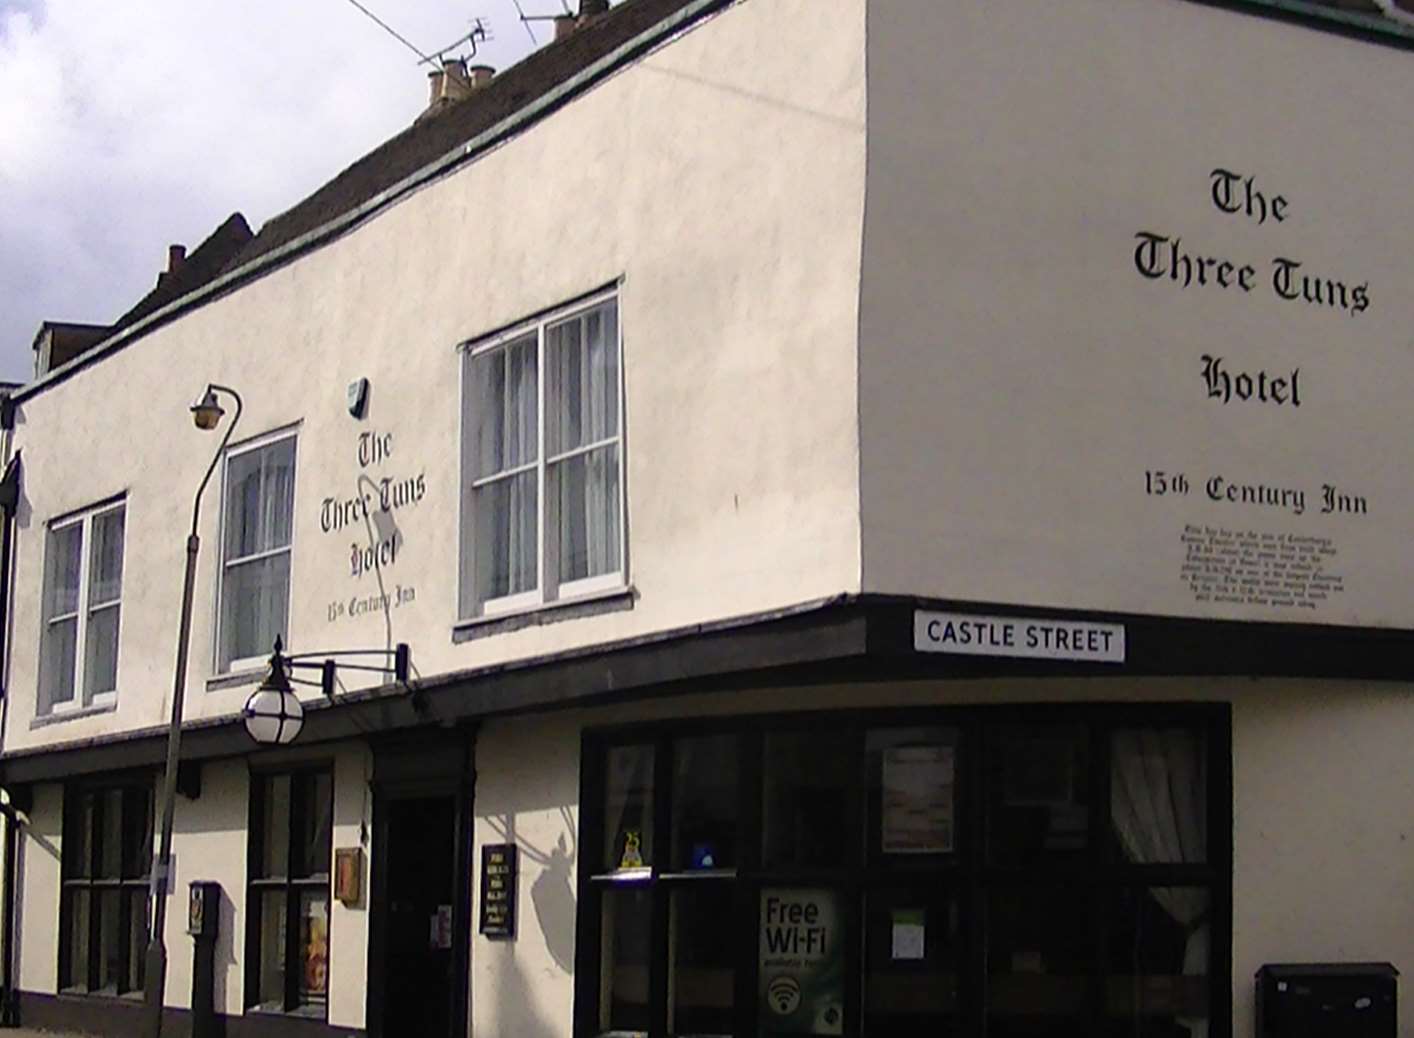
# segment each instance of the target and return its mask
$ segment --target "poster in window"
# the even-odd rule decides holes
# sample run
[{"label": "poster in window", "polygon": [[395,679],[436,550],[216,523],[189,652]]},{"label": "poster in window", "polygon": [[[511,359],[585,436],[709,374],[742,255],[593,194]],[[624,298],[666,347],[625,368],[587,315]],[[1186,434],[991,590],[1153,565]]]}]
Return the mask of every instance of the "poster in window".
[{"label": "poster in window", "polygon": [[328,902],[321,898],[311,898],[304,901],[301,922],[301,954],[302,972],[301,995],[307,998],[321,999],[327,995],[328,967]]},{"label": "poster in window", "polygon": [[931,745],[889,747],[883,752],[881,820],[882,851],[887,854],[928,854],[951,853],[954,848],[954,828],[955,748],[950,745]]},{"label": "poster in window", "polygon": [[844,918],[837,892],[827,890],[774,888],[761,891],[759,955],[760,999],[758,1016],[761,1036],[843,1035],[844,1014]]}]

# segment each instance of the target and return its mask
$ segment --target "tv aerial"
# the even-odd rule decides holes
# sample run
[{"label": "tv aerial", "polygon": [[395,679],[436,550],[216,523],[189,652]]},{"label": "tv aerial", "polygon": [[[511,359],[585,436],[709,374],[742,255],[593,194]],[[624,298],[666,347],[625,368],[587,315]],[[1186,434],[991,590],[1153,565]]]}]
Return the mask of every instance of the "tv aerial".
[{"label": "tv aerial", "polygon": [[[439,66],[451,55],[469,63],[474,62],[479,52],[479,46],[494,39],[489,22],[486,18],[478,16],[473,18],[470,31],[446,46],[432,52],[417,64],[432,64]],[[468,53],[454,53],[465,47],[470,49]]]}]

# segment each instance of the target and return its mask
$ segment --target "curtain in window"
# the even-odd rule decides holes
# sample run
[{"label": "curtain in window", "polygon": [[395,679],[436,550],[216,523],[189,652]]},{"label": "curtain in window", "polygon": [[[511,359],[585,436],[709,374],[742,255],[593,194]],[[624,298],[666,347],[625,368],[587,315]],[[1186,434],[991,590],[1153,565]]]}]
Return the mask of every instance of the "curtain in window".
[{"label": "curtain in window", "polygon": [[[539,430],[537,340],[533,334],[474,359],[472,366],[477,438],[475,480],[485,480],[537,462]],[[479,485],[472,495],[477,537],[478,595],[484,601],[533,589],[538,583],[538,477],[533,469]]]},{"label": "curtain in window", "polygon": [[232,458],[228,474],[228,497],[222,615],[222,663],[269,654],[276,636],[286,634],[289,587],[289,548],[291,537],[295,452],[295,439],[289,438]]},{"label": "curtain in window", "polygon": [[116,679],[124,532],[124,511],[118,510],[99,515],[92,520],[88,598],[88,614],[85,638],[84,689],[85,700],[116,688]]},{"label": "curtain in window", "polygon": [[75,692],[74,681],[82,555],[82,523],[76,523],[50,533],[47,563],[43,642],[41,708],[45,713],[57,705],[72,702]]},{"label": "curtain in window", "polygon": [[[1135,729],[1115,731],[1113,747],[1111,810],[1113,824],[1124,853],[1135,864],[1187,864],[1204,862],[1207,858],[1205,745],[1200,733],[1183,729]],[[1152,889],[1150,893],[1188,935],[1183,968],[1184,975],[1206,975],[1209,971],[1210,924],[1208,891],[1200,888],[1169,887]],[[1207,1019],[1179,1019],[1193,1038],[1207,1038],[1209,1027]]]},{"label": "curtain in window", "polygon": [[551,454],[583,451],[556,463],[554,473],[559,519],[559,579],[563,582],[614,572],[620,568],[619,458],[617,441],[619,405],[618,338],[616,304],[609,303],[549,329],[551,396],[553,401]]}]

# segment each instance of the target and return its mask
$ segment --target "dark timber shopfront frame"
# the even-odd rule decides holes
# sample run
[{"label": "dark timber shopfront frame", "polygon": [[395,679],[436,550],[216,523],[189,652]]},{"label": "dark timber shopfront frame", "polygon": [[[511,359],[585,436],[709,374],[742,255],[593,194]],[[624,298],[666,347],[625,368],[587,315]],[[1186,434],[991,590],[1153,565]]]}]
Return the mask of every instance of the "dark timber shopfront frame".
[{"label": "dark timber shopfront frame", "polygon": [[[814,887],[839,891],[846,937],[844,1036],[885,1034],[864,1027],[865,893],[934,884],[957,894],[960,907],[956,1034],[978,1036],[987,1033],[988,945],[987,896],[992,890],[1066,886],[1091,892],[1178,886],[1203,888],[1211,892],[1207,1006],[1212,1038],[1232,1034],[1232,782],[1231,709],[1226,703],[1118,704],[1112,702],[1032,705],[957,706],[719,717],[589,729],[583,736],[575,1003],[575,1038],[618,1032],[600,1025],[603,899],[612,891],[636,888],[651,891],[648,1028],[650,1038],[669,1036],[669,900],[673,892],[710,882],[733,885],[734,1004],[731,1033],[740,1038],[758,1036],[760,908],[762,889]],[[987,798],[997,780],[995,759],[989,759],[988,740],[1004,726],[1081,726],[1089,738],[1087,848],[1079,858],[1057,863],[1011,864],[989,859]],[[1117,729],[1183,728],[1202,733],[1205,747],[1207,852],[1203,863],[1136,865],[1106,854],[1105,828],[1110,824],[1110,737]],[[783,733],[843,737],[853,742],[856,772],[837,831],[848,843],[840,868],[772,868],[763,863],[763,769],[766,740]],[[871,844],[878,822],[877,780],[866,746],[868,732],[903,728],[956,730],[956,854],[915,863],[888,862]],[[724,735],[737,739],[736,867],[694,873],[673,860],[673,743]],[[652,795],[653,859],[634,877],[603,868],[617,852],[606,849],[606,760],[613,747],[653,746]],[[1090,1021],[1099,1025],[1105,1012],[1106,923],[1101,912],[1094,933],[1094,972],[1090,979]]]}]

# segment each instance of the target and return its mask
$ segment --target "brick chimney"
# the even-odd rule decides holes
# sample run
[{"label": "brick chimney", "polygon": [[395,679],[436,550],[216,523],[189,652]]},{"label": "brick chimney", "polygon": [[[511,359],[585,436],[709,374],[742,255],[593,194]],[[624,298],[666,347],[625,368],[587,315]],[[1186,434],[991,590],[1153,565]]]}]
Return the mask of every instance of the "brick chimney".
[{"label": "brick chimney", "polygon": [[173,275],[181,269],[186,259],[186,246],[181,244],[170,244],[168,248],[167,268],[158,272],[157,285],[161,286]]},{"label": "brick chimney", "polygon": [[609,0],[581,0],[579,14],[575,16],[560,16],[555,19],[555,37],[557,41],[570,35],[589,22],[609,12]]},{"label": "brick chimney", "polygon": [[416,121],[421,121],[468,97],[491,82],[495,74],[494,68],[486,65],[467,66],[463,59],[444,59],[441,68],[429,73],[429,104]]}]

